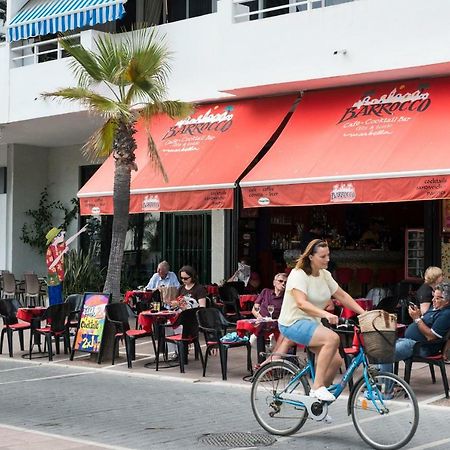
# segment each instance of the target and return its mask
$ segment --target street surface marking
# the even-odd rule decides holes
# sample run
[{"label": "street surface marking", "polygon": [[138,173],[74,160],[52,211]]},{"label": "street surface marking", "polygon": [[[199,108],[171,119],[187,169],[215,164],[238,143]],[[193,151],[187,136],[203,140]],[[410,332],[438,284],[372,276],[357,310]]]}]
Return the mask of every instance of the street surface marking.
[{"label": "street surface marking", "polygon": [[450,438],[446,438],[448,439],[444,439],[437,441],[432,442],[418,446],[411,448],[411,450],[419,450],[431,448],[436,447],[443,444],[450,443]]},{"label": "street surface marking", "polygon": [[26,369],[30,368],[34,368],[36,366],[31,365],[30,366],[20,367],[13,368],[9,369],[4,369],[0,370],[0,373],[13,371]]},{"label": "street surface marking", "polygon": [[73,377],[94,373],[91,370],[87,372],[72,373],[70,374],[60,375],[44,377],[27,379],[21,380],[17,380],[5,382],[0,382],[0,385],[5,385],[29,382],[43,381],[53,379],[59,379]]},{"label": "street surface marking", "polygon": [[3,424],[0,423],[0,428],[4,428],[23,433],[29,433],[57,439],[64,441],[68,441],[83,444],[87,446],[96,446],[100,448],[106,448],[116,450],[131,450],[130,448],[110,445],[106,444],[102,444],[93,441],[76,438],[64,436],[46,432],[30,430],[31,429],[14,426]]}]

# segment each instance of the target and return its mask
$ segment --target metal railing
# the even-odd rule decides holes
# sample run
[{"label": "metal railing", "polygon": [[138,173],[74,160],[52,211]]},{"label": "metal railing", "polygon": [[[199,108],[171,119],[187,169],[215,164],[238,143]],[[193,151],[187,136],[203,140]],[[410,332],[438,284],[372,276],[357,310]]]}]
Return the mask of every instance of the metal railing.
[{"label": "metal railing", "polygon": [[[60,43],[58,38],[17,46],[11,47],[11,56],[12,68],[21,67],[23,66],[37,64],[60,59],[70,56],[65,52]],[[80,44],[80,34],[75,34],[70,36],[74,40],[76,44]]]},{"label": "metal railing", "polygon": [[[356,1],[358,0],[284,0],[281,5],[270,6],[272,2],[269,0],[232,0],[234,9],[233,14],[233,18],[234,22],[240,22],[248,20],[253,20],[260,19],[277,15],[307,11],[315,9],[322,8],[348,2]],[[249,8],[247,12],[242,12],[242,8],[238,6],[243,6]]]}]

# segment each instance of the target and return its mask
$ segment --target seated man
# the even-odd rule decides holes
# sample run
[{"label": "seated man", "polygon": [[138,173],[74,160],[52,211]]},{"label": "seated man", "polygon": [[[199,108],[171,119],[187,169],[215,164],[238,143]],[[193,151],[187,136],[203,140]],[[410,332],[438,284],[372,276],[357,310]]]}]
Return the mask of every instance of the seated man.
[{"label": "seated man", "polygon": [[[433,306],[422,317],[420,309],[416,306],[409,306],[409,315],[415,321],[409,325],[405,333],[405,337],[397,340],[395,346],[395,361],[400,361],[410,358],[413,354],[415,344],[419,342],[428,345],[423,345],[420,349],[420,355],[425,357],[437,354],[441,348],[441,344],[432,342],[443,338],[450,329],[450,283],[443,283],[435,287],[433,299]],[[393,372],[393,364],[382,364],[379,366],[381,371]]]},{"label": "seated man", "polygon": [[[279,316],[284,295],[287,279],[287,275],[284,273],[279,273],[274,276],[273,283],[274,289],[265,288],[258,296],[254,304],[252,311],[253,315],[257,319],[270,316],[269,310],[272,310],[272,318],[276,320]],[[260,362],[265,359],[260,354],[261,352],[265,352],[265,339],[264,332],[261,332],[258,336],[252,335],[250,340],[252,344],[256,340],[257,344],[258,360]]]},{"label": "seated man", "polygon": [[168,261],[163,261],[158,264],[157,268],[157,272],[151,277],[148,283],[145,288],[147,290],[155,290],[161,287],[172,287],[179,288],[180,284],[177,277],[175,273],[170,271],[170,267]]}]

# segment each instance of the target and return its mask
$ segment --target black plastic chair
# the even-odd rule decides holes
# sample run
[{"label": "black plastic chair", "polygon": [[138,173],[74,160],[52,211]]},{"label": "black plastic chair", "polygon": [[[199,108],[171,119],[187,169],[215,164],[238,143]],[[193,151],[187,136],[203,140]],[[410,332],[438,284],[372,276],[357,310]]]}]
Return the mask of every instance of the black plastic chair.
[{"label": "black plastic chair", "polygon": [[117,351],[118,341],[123,340],[125,345],[128,368],[132,368],[132,362],[135,358],[135,341],[140,338],[151,337],[155,353],[156,355],[156,347],[153,332],[144,330],[131,329],[129,324],[130,318],[135,318],[135,314],[127,304],[123,303],[114,303],[106,305],[106,316],[109,322],[113,324],[115,328],[115,333],[112,360],[112,365],[114,365]]},{"label": "black plastic chair", "polygon": [[[197,318],[196,316],[197,308],[182,311],[174,323],[166,326],[176,328],[182,325],[182,333],[180,334],[165,336],[165,341],[172,343],[177,345],[178,354],[179,358],[180,372],[183,373],[185,372],[184,366],[188,363],[188,345],[193,343],[195,351],[195,358],[197,361],[200,354],[200,358],[203,368],[203,357],[199,341],[199,328]],[[158,342],[158,346],[156,354],[156,370],[159,370],[159,356],[162,349],[161,348],[162,338]]]},{"label": "black plastic chair", "polygon": [[[446,398],[449,398],[449,385],[446,371],[446,367],[444,358],[445,356],[443,352],[448,340],[450,339],[450,331],[448,331],[444,338],[426,343],[417,343],[414,347],[414,353],[412,357],[405,360],[405,368],[404,379],[409,384],[411,376],[412,366],[413,362],[427,363],[429,367],[433,385],[436,381],[434,366],[438,366],[440,368],[443,385]],[[424,357],[418,355],[420,349],[426,348],[427,345],[435,345],[440,343],[440,350],[434,355]]]},{"label": "black plastic chair", "polygon": [[70,336],[70,329],[77,329],[78,327],[79,317],[83,302],[83,294],[69,294],[64,302],[70,305],[70,310],[66,326]]},{"label": "black plastic chair", "polygon": [[252,315],[251,311],[243,313],[240,308],[240,300],[239,293],[236,288],[232,286],[228,283],[227,283],[219,288],[219,292],[222,304],[223,304],[223,312],[227,320],[231,322],[236,322],[236,321]]},{"label": "black plastic chair", "polygon": [[68,330],[66,324],[70,311],[70,306],[67,302],[62,304],[50,305],[45,311],[42,317],[42,320],[46,320],[46,326],[33,329],[30,334],[30,345],[29,356],[31,360],[33,344],[33,338],[35,334],[40,334],[44,336],[48,351],[49,361],[53,361],[52,341],[52,337],[54,338],[56,353],[60,354],[60,338],[63,337],[64,345],[64,353],[67,354],[70,350],[70,343]]},{"label": "black plastic chair", "polygon": [[3,320],[3,328],[1,332],[0,345],[0,354],[2,354],[3,348],[4,335],[7,334],[9,356],[13,358],[13,334],[16,330],[19,335],[20,348],[23,352],[24,348],[24,342],[23,331],[31,328],[29,323],[19,322],[17,318],[17,309],[21,306],[18,300],[14,298],[5,298],[0,300],[0,315]]},{"label": "black plastic chair", "polygon": [[251,347],[249,341],[235,342],[221,342],[221,338],[227,334],[227,330],[235,325],[226,320],[223,314],[217,308],[199,308],[197,311],[197,317],[199,328],[204,334],[206,345],[206,351],[203,364],[203,377],[205,377],[208,357],[212,349],[218,348],[220,357],[222,376],[223,380],[227,380],[227,368],[228,350],[231,348],[242,347],[246,347],[247,351],[247,370],[253,375],[251,355]]}]

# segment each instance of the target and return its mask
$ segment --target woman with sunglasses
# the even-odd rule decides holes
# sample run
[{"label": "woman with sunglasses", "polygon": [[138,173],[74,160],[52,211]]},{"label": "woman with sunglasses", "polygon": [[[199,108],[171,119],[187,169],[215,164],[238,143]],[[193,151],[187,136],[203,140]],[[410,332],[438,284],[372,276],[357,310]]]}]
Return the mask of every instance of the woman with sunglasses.
[{"label": "woman with sunglasses", "polygon": [[340,301],[342,305],[359,314],[366,312],[352,299],[352,297],[340,288],[327,269],[330,257],[330,253],[327,242],[321,239],[313,239],[298,260],[296,266],[289,274],[280,315],[278,321],[280,332],[290,340],[309,347],[316,355],[316,376],[309,395],[324,401],[335,401],[335,396],[326,389],[332,382],[342,362],[338,351],[340,340],[338,335],[321,324],[321,319],[327,319],[330,324],[334,325],[338,323],[338,317],[325,309],[331,297]]},{"label": "woman with sunglasses", "polygon": [[179,278],[182,282],[182,284],[178,290],[178,297],[189,297],[196,301],[200,307],[206,307],[206,300],[207,292],[204,286],[198,283],[197,273],[193,267],[187,265],[182,267],[179,271]]}]

